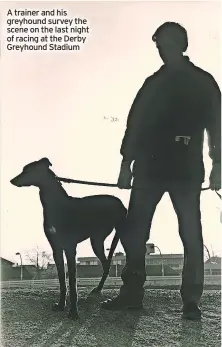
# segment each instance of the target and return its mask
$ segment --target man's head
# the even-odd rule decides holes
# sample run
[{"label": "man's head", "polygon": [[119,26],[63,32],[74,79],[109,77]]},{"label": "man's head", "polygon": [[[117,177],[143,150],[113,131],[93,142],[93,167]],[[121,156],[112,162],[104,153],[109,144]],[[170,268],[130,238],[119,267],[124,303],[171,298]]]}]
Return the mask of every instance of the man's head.
[{"label": "man's head", "polygon": [[166,22],[159,27],[151,38],[155,42],[161,58],[165,64],[166,63],[176,60],[183,55],[183,54],[187,49],[188,45],[188,41],[187,32],[180,24],[173,22]]}]

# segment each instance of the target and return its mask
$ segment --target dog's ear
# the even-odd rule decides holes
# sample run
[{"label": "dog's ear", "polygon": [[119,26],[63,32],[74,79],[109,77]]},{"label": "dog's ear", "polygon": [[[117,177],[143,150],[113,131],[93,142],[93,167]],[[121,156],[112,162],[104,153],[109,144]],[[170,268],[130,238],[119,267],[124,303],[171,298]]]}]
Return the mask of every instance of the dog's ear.
[{"label": "dog's ear", "polygon": [[51,166],[52,166],[52,165],[48,158],[43,158],[39,160],[40,163],[48,167]]}]

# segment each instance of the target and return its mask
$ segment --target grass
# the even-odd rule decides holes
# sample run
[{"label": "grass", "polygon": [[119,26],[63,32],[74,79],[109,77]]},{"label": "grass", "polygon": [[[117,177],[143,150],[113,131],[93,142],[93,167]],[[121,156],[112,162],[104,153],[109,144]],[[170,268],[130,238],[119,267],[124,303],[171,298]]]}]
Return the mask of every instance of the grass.
[{"label": "grass", "polygon": [[79,303],[80,321],[76,322],[70,321],[67,317],[67,312],[51,312],[51,305],[57,300],[58,290],[45,288],[32,290],[28,289],[3,289],[1,294],[2,324],[2,347],[122,347],[220,347],[221,327],[220,323],[221,313],[221,294],[219,290],[205,290],[202,299],[203,318],[201,322],[190,322],[181,320],[181,303],[179,291],[166,289],[146,289],[144,301],[144,310],[137,312],[108,312],[100,309],[99,304],[104,298],[116,296],[118,289],[105,289],[100,297],[88,296],[90,289],[86,288],[79,288]]}]

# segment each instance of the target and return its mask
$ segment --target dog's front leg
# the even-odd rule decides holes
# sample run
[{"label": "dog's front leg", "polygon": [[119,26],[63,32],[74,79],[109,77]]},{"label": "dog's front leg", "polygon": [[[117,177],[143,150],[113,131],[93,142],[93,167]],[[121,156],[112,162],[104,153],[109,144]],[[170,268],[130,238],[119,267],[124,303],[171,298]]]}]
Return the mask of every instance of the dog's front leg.
[{"label": "dog's front leg", "polygon": [[77,305],[77,288],[76,269],[76,258],[75,260],[76,254],[76,247],[75,249],[71,248],[73,249],[67,249],[65,250],[67,261],[69,277],[69,281],[70,299],[70,304],[69,317],[74,320],[78,319],[79,317]]},{"label": "dog's front leg", "polygon": [[55,248],[57,249],[53,249],[53,256],[56,266],[57,269],[60,286],[60,295],[59,302],[54,304],[53,306],[53,310],[56,311],[63,311],[66,303],[66,292],[67,288],[66,287],[65,274],[64,265],[63,250],[60,248]]}]

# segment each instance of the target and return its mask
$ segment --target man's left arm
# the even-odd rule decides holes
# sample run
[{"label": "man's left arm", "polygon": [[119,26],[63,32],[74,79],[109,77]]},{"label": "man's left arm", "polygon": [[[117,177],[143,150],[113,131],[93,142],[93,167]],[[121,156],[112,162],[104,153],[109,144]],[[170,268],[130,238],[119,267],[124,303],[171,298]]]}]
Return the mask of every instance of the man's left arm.
[{"label": "man's left arm", "polygon": [[221,92],[215,80],[213,78],[212,82],[211,93],[211,108],[210,113],[208,116],[207,126],[206,128],[208,136],[209,155],[212,160],[212,169],[210,177],[210,186],[212,190],[217,190],[221,188]]}]

